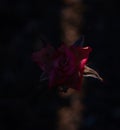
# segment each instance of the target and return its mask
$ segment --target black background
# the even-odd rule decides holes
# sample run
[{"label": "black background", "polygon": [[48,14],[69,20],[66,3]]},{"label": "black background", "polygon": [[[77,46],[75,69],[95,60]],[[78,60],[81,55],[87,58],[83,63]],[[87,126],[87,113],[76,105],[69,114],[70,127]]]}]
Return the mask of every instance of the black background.
[{"label": "black background", "polygon": [[[62,3],[58,0],[51,1],[43,0],[45,1],[29,0],[12,0],[14,1],[6,0],[0,0],[0,68],[0,130],[10,129],[21,130],[25,129],[34,130],[41,129],[41,130],[50,128],[53,129],[52,127],[54,123],[55,112],[60,104],[58,104],[54,96],[48,99],[49,96],[43,86],[44,85],[39,85],[39,76],[41,72],[37,66],[33,63],[31,59],[31,55],[36,45],[39,40],[40,36],[44,36],[44,39],[49,42],[57,48],[60,44],[60,29],[59,22],[60,20],[59,15]],[[88,93],[86,98],[87,110],[84,120],[83,129],[88,130],[86,129],[104,130],[102,129],[111,130],[118,130],[119,128],[120,110],[119,101],[120,97],[119,94],[120,90],[119,85],[117,85],[119,78],[119,39],[120,21],[118,12],[119,6],[116,1],[112,0],[107,1],[101,0],[83,0],[87,7],[87,9],[84,15],[84,22],[83,33],[85,36],[85,44],[90,46],[94,49],[90,57],[90,62],[91,66],[95,68],[100,74],[104,79],[105,87],[97,88],[85,88]]]}]

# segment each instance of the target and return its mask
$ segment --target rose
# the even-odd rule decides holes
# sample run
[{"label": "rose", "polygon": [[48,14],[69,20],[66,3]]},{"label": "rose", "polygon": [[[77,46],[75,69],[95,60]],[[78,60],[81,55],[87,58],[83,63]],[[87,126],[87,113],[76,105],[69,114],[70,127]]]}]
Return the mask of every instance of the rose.
[{"label": "rose", "polygon": [[49,87],[62,86],[68,86],[66,87],[71,88],[80,89],[81,88],[81,84],[84,70],[84,67],[86,63],[90,52],[91,52],[91,48],[89,47],[76,47],[72,46],[68,48],[68,47],[63,44],[61,47],[56,50],[55,50],[50,46],[46,46],[48,47],[44,48],[39,52],[35,52],[33,55],[33,59],[40,67],[47,75],[49,80]]},{"label": "rose", "polygon": [[54,53],[54,57],[52,69],[50,75],[49,85],[52,86],[68,85],[66,83],[70,76],[74,75],[73,74],[76,70],[75,60],[75,56],[71,52],[65,45],[63,45]]}]

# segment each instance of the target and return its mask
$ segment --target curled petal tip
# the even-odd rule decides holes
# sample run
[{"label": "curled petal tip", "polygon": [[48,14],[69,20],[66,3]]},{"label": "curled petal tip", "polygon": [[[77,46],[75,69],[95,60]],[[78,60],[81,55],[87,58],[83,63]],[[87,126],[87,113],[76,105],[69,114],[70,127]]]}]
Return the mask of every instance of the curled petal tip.
[{"label": "curled petal tip", "polygon": [[103,82],[103,78],[101,78],[101,77],[98,73],[98,72],[91,68],[87,66],[86,67],[85,65],[84,72],[83,76],[86,77],[92,77],[97,79]]}]

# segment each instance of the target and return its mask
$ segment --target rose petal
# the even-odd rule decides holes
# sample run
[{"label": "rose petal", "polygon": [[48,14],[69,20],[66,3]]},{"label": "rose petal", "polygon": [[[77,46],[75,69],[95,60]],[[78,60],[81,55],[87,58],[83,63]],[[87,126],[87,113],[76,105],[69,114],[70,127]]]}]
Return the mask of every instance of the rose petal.
[{"label": "rose petal", "polygon": [[50,68],[52,63],[53,63],[53,57],[52,59],[54,52],[53,46],[52,48],[50,45],[47,45],[47,47],[42,49],[39,51],[32,54],[32,60],[38,64],[38,65],[42,70],[47,72]]},{"label": "rose petal", "polygon": [[55,70],[54,69],[52,70],[51,71],[49,75],[49,88],[57,86],[64,84],[67,78],[64,74],[63,76],[59,75],[59,73]]}]

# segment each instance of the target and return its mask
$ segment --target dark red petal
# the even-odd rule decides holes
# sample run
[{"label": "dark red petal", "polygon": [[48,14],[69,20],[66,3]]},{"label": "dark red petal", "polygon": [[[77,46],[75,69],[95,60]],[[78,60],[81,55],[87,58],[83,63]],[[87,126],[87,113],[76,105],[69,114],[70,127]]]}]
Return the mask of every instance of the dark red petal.
[{"label": "dark red petal", "polygon": [[73,46],[70,48],[72,52],[73,52],[75,56],[77,61],[80,61],[85,58],[89,56],[89,54],[92,50],[92,48],[90,47],[75,47]]},{"label": "dark red petal", "polygon": [[89,47],[86,47],[81,49],[80,47],[81,53],[81,58],[79,68],[80,68],[80,72],[83,72],[84,67],[87,62],[89,55],[89,53],[93,50]]},{"label": "dark red petal", "polygon": [[39,51],[32,54],[32,60],[37,63],[40,68],[44,71],[48,71],[49,68],[53,61],[52,56],[54,52],[53,53],[53,48],[49,45],[47,45],[47,47],[42,49]]},{"label": "dark red petal", "polygon": [[61,76],[59,75],[59,71],[58,73],[54,68],[53,71],[52,69],[49,75],[49,88],[50,88],[64,84],[64,82],[65,82],[67,77],[65,75]]},{"label": "dark red petal", "polygon": [[55,72],[56,71],[52,70],[49,76],[49,88],[53,88],[51,87],[55,86],[56,83],[55,80],[56,75],[55,77]]}]

